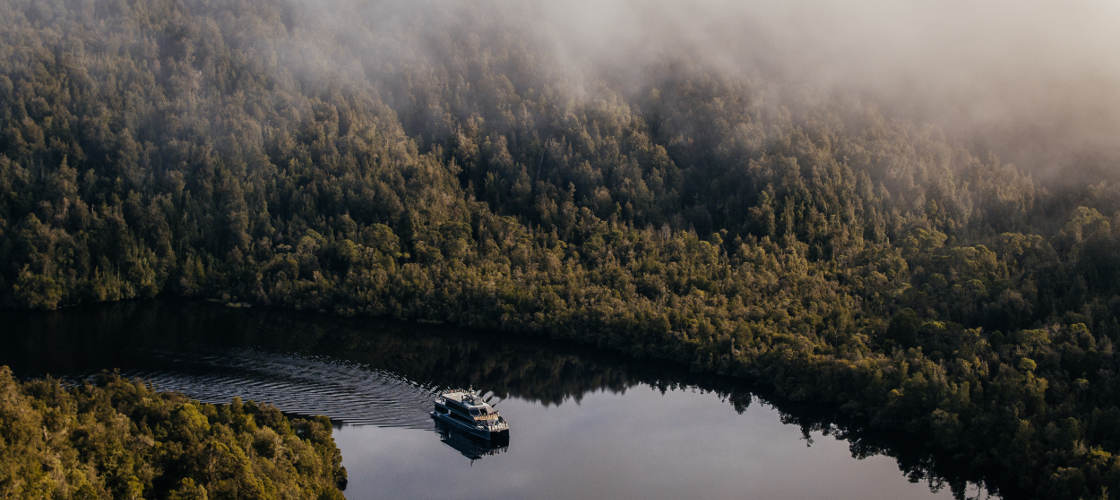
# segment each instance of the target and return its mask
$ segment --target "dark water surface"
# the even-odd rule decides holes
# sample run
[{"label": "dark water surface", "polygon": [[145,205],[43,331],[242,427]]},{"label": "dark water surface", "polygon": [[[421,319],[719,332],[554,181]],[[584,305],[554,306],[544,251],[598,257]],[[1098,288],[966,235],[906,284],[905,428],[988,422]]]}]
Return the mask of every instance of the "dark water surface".
[{"label": "dark water surface", "polygon": [[[833,424],[804,408],[782,411],[726,381],[699,380],[674,368],[631,361],[570,345],[409,324],[337,319],[303,313],[232,309],[210,304],[154,301],[45,313],[0,313],[0,360],[22,377],[49,375],[78,379],[108,368],[205,401],[223,403],[235,396],[270,403],[289,413],[329,415],[337,424],[335,435],[351,480],[346,492],[349,498],[926,498],[978,493],[961,479],[939,479],[933,459],[909,451],[904,439],[868,435]],[[495,448],[437,427],[428,416],[433,395],[444,387],[473,386],[487,393],[511,424],[510,446]]]}]

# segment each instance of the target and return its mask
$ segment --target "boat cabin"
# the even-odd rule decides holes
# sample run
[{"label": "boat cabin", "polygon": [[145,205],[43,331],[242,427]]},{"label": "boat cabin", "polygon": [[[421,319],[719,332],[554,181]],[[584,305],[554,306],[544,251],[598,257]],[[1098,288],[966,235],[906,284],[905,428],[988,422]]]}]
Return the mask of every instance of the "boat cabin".
[{"label": "boat cabin", "polygon": [[442,395],[443,403],[453,415],[460,417],[468,421],[479,422],[497,420],[499,415],[497,411],[487,403],[477,396],[467,392],[450,392]]}]

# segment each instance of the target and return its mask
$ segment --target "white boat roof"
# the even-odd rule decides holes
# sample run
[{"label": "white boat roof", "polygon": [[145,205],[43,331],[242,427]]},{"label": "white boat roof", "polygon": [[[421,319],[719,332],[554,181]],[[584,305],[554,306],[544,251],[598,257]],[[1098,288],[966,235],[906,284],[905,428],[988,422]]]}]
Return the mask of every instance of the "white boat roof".
[{"label": "white boat roof", "polygon": [[[465,391],[454,391],[441,394],[442,397],[446,399],[455,401],[469,407],[489,407],[490,405],[483,400],[481,396]],[[469,402],[463,401],[469,397],[474,398],[474,402]]]}]

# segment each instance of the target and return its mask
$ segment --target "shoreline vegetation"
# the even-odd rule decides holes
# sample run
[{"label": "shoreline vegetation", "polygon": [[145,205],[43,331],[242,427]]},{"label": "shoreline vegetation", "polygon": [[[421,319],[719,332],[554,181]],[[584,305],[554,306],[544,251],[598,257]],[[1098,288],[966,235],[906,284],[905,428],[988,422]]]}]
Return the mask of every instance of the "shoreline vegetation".
[{"label": "shoreline vegetation", "polygon": [[[0,307],[42,309],[164,295],[462,326],[566,339],[764,384],[787,400],[813,402],[872,428],[909,433],[938,455],[975,472],[983,484],[1008,497],[1097,498],[1120,492],[1120,297],[1120,184],[1112,174],[1068,175],[1063,184],[1043,185],[1032,166],[1014,166],[930,127],[898,119],[859,99],[779,91],[755,80],[728,76],[682,58],[643,67],[639,84],[588,75],[588,95],[573,96],[528,28],[485,16],[486,8],[420,1],[420,8],[354,17],[378,22],[342,38],[297,5],[266,1],[13,0],[0,7],[0,208]],[[399,48],[410,41],[426,48],[420,53]]]},{"label": "shoreline vegetation", "polygon": [[0,366],[0,479],[0,496],[7,498],[303,498],[342,499],[347,476],[331,434],[331,422],[326,418],[287,417],[273,407],[234,399],[233,403],[217,405],[197,402],[178,394],[156,392],[142,383],[105,373],[82,385],[64,386],[56,379],[17,381],[7,367]]}]

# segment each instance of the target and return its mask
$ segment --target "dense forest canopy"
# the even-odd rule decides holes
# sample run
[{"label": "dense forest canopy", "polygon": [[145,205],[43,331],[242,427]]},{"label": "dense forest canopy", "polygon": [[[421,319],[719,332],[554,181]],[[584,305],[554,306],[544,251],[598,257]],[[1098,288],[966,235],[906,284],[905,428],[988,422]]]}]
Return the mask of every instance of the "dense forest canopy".
[{"label": "dense forest canopy", "polygon": [[310,419],[286,417],[273,407],[235,401],[225,406],[194,402],[180,395],[157,393],[147,386],[112,375],[103,375],[91,383],[66,388],[56,380],[17,382],[8,368],[0,367],[0,476],[0,493],[6,498],[161,498],[184,499],[230,498],[306,498],[341,499],[347,476],[331,434],[331,422],[325,417]]},{"label": "dense forest canopy", "polygon": [[[1120,110],[1113,84],[1120,81],[1102,24],[1114,7],[1097,2],[1066,13],[1033,3],[934,12],[932,6],[856,10],[829,24],[843,3],[796,4],[705,1],[688,10],[679,2],[577,2],[570,13],[549,2],[190,0],[0,0],[0,241],[0,303],[9,308],[52,308],[165,294],[425,321],[571,339],[765,383],[788,399],[819,401],[872,426],[923,435],[931,450],[972,468],[985,483],[1007,496],[1107,496],[1120,490],[1120,394],[1114,345],[1120,337],[1120,187],[1112,143]],[[1035,29],[1068,24],[1080,29],[1042,42]]]}]

